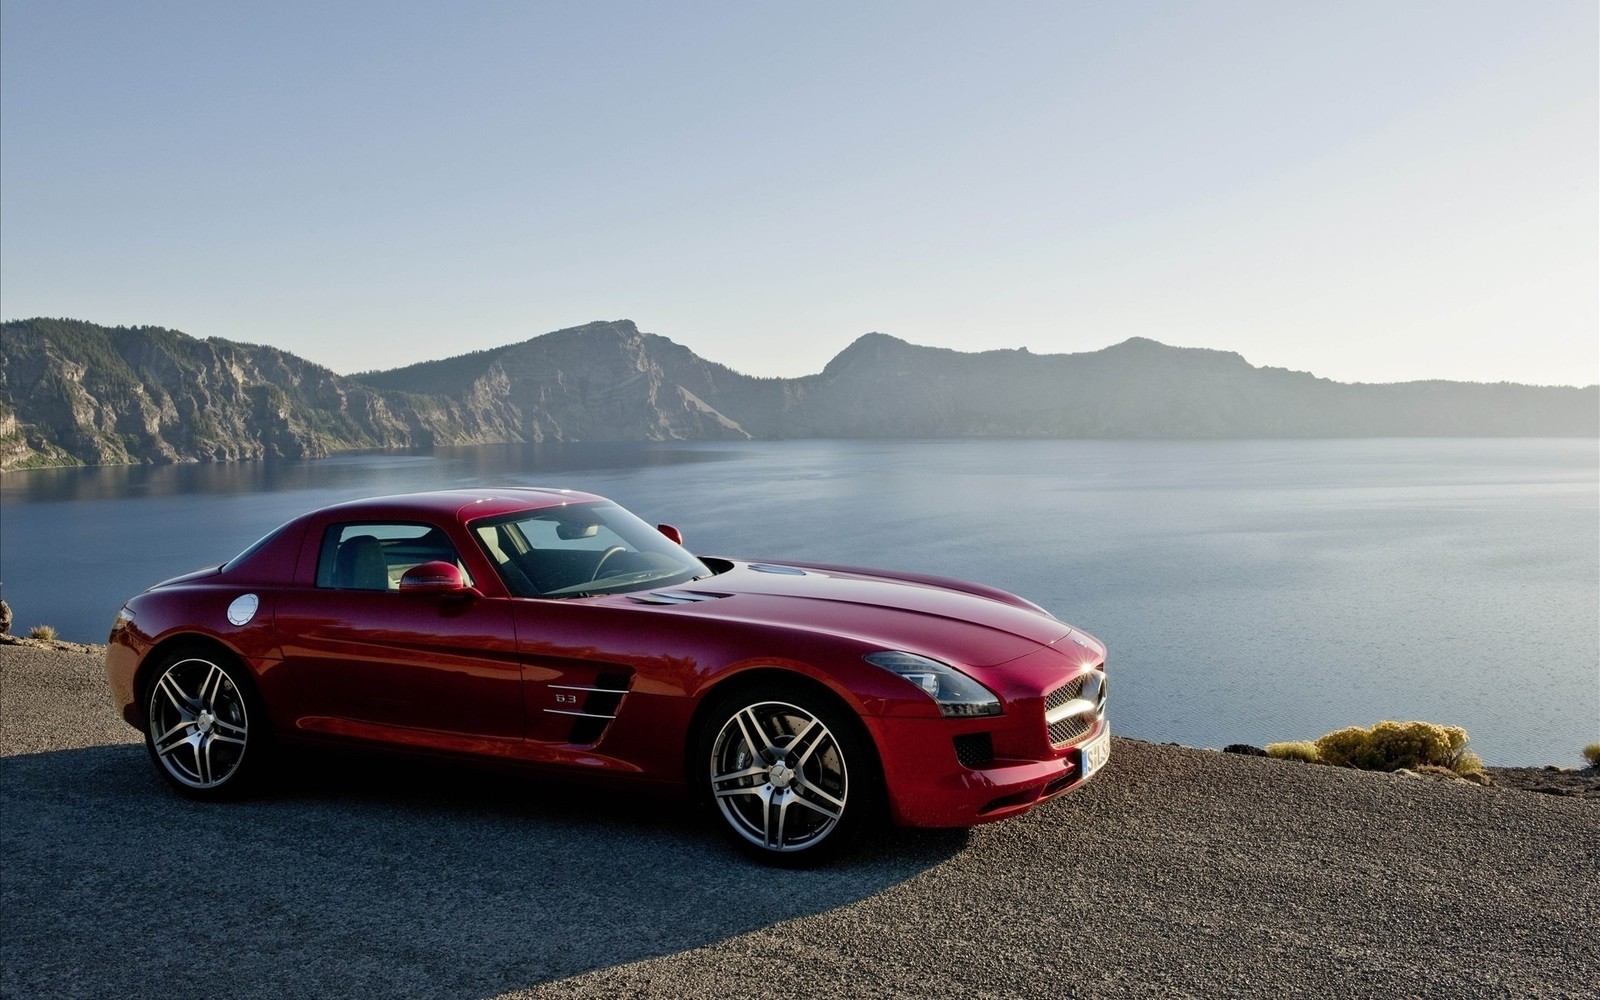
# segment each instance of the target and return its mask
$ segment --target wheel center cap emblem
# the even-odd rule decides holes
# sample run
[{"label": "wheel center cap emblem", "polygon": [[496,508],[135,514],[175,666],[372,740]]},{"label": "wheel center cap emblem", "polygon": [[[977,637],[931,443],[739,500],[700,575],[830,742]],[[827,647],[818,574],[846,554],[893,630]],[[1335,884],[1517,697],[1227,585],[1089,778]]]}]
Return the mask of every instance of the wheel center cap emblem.
[{"label": "wheel center cap emblem", "polygon": [[208,711],[203,710],[199,714],[196,721],[196,728],[202,734],[206,734],[210,732],[216,717]]},{"label": "wheel center cap emblem", "polygon": [[790,784],[795,772],[781,762],[776,764],[768,772],[768,782],[775,788],[785,788]]}]

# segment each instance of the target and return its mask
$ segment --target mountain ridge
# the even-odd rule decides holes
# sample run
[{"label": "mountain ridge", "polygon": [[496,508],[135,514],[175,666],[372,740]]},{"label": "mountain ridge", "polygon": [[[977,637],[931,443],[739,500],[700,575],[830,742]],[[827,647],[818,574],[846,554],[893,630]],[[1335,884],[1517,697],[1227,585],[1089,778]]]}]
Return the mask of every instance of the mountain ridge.
[{"label": "mountain ridge", "polygon": [[817,373],[788,379],[747,376],[627,320],[595,321],[499,347],[348,377],[279,349],[149,326],[107,327],[76,320],[40,318],[5,322],[0,340],[0,469],[82,464],[161,463],[322,456],[349,449],[551,441],[636,441],[904,437],[1039,437],[1156,438],[1440,436],[1600,436],[1600,386],[1550,387],[1434,380],[1387,384],[1335,382],[1304,372],[1252,365],[1236,351],[1169,346],[1142,336],[1078,354],[1035,354],[1024,348],[967,352],[917,345],[885,333],[863,333]]}]

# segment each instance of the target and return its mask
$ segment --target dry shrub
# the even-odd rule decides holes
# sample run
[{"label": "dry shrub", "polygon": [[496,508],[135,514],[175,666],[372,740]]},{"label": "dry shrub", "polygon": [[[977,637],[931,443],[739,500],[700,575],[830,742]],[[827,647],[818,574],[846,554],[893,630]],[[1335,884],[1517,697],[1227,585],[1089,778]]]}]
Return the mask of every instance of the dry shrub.
[{"label": "dry shrub", "polygon": [[1478,754],[1468,751],[1463,751],[1456,762],[1450,766],[1455,773],[1464,777],[1475,777],[1486,778],[1483,761]]},{"label": "dry shrub", "polygon": [[1430,764],[1454,768],[1469,740],[1464,729],[1417,721],[1404,723],[1384,721],[1374,726],[1372,732],[1373,751],[1380,759],[1380,769],[1387,770]]},{"label": "dry shrub", "polygon": [[[1479,768],[1471,771],[1462,771],[1439,765],[1427,764],[1419,765],[1415,770],[1416,774],[1451,778],[1464,780],[1486,786],[1492,784],[1491,779],[1481,769],[1481,762]],[[1469,755],[1475,758],[1477,755]]]},{"label": "dry shrub", "polygon": [[1326,734],[1314,743],[1322,762],[1334,766],[1353,767],[1363,769],[1376,769],[1374,764],[1375,758],[1372,743],[1372,731],[1366,727],[1352,726]]},{"label": "dry shrub", "polygon": [[1290,741],[1291,742],[1268,743],[1264,749],[1269,757],[1286,760],[1293,760],[1311,763],[1322,763],[1317,744],[1310,741]]},{"label": "dry shrub", "polygon": [[28,638],[41,640],[52,641],[57,638],[57,632],[54,627],[46,624],[40,624],[32,627],[27,634]]},{"label": "dry shrub", "polygon": [[1600,741],[1586,745],[1582,752],[1583,756],[1591,767],[1600,767]]},{"label": "dry shrub", "polygon": [[1323,763],[1369,770],[1392,771],[1402,768],[1416,769],[1424,765],[1443,767],[1461,775],[1482,774],[1482,759],[1467,750],[1469,735],[1460,727],[1439,725],[1422,721],[1398,722],[1385,720],[1369,728],[1352,726],[1327,734],[1315,742]]}]

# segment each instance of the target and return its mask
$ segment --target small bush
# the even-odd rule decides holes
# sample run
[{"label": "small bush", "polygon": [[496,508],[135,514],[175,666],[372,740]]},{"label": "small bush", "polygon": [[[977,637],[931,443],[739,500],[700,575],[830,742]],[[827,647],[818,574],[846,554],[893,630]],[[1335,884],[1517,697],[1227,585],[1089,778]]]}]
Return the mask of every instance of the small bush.
[{"label": "small bush", "polygon": [[[1456,778],[1487,786],[1493,783],[1489,776],[1482,771],[1480,761],[1479,769],[1463,771],[1439,765],[1427,764],[1419,765],[1414,772],[1421,775],[1436,775],[1442,777]],[[1476,754],[1471,756],[1476,760]]]},{"label": "small bush", "polygon": [[1292,741],[1288,742],[1269,743],[1264,748],[1268,757],[1286,760],[1294,760],[1310,763],[1323,763],[1317,744],[1310,741]]},{"label": "small bush", "polygon": [[1485,777],[1484,763],[1478,754],[1465,750],[1450,767],[1455,773],[1464,777]]},{"label": "small bush", "polygon": [[1402,768],[1415,769],[1423,765],[1437,765],[1463,775],[1483,772],[1482,759],[1467,750],[1469,735],[1460,727],[1439,725],[1420,721],[1398,722],[1385,720],[1369,728],[1352,726],[1328,734],[1315,741],[1323,763],[1369,770],[1392,771]]},{"label": "small bush", "polygon": [[1441,726],[1423,722],[1403,723],[1384,721],[1373,727],[1372,747],[1380,762],[1380,769],[1389,770],[1426,764],[1434,764],[1455,769],[1469,740],[1466,731],[1459,727]]},{"label": "small bush", "polygon": [[32,627],[27,634],[28,638],[51,641],[57,639],[57,632],[54,627],[46,624],[40,624]]},{"label": "small bush", "polygon": [[1327,734],[1315,741],[1314,745],[1322,762],[1334,766],[1354,767],[1364,769],[1373,769],[1374,756],[1371,730],[1358,726],[1351,726]]},{"label": "small bush", "polygon": [[1582,752],[1583,756],[1591,767],[1600,767],[1600,741],[1586,745]]}]

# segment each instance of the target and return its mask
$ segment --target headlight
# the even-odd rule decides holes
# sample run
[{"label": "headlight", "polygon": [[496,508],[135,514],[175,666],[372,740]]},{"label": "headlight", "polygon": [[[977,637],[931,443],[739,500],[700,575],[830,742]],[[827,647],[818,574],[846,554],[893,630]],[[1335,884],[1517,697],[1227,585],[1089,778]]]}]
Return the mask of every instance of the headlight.
[{"label": "headlight", "polygon": [[900,651],[882,651],[864,656],[867,662],[897,674],[914,683],[936,701],[943,716],[964,717],[999,715],[1002,711],[997,695],[972,678],[943,663],[921,655]]}]

